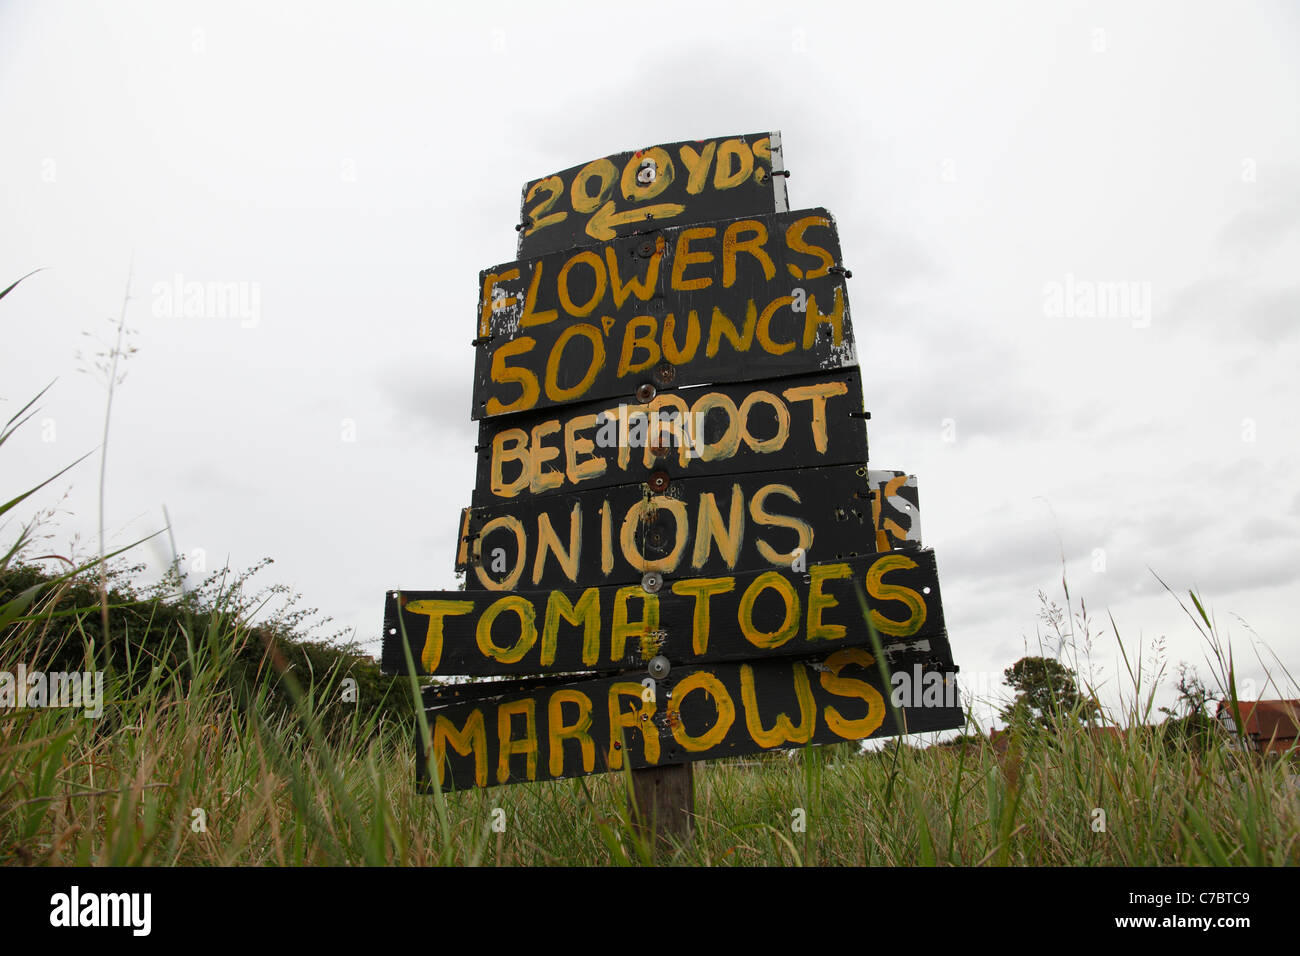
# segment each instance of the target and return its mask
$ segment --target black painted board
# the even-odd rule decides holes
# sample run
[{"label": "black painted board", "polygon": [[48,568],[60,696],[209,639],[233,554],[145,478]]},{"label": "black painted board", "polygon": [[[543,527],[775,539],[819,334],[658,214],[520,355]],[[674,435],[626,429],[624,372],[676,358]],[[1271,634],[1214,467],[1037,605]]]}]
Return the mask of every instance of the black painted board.
[{"label": "black painted board", "polygon": [[608,672],[577,672],[528,677],[436,683],[423,685],[420,689],[423,707],[427,710],[464,702],[494,699],[522,693],[527,694],[536,691],[572,683],[584,677],[608,676]]},{"label": "black painted board", "polygon": [[520,502],[531,498],[649,481],[659,471],[668,479],[761,472],[791,468],[867,462],[869,456],[859,369],[850,368],[781,379],[739,384],[698,386],[659,393],[648,402],[595,401],[483,420],[479,425],[474,506]]},{"label": "black painted board", "polygon": [[497,592],[439,591],[391,591],[386,595],[381,666],[385,674],[405,674],[404,636],[418,675],[522,676],[639,668],[660,654],[673,664],[706,662],[815,653],[827,647],[872,645],[871,626],[885,643],[947,645],[935,558],[931,550],[910,550],[809,565],[807,571],[776,570],[665,581],[655,592],[636,585]]},{"label": "black painted board", "polygon": [[[904,548],[919,548],[922,541],[917,478],[902,471],[868,468],[866,481],[874,493],[871,497],[871,524],[874,531],[874,551],[879,552]],[[466,573],[470,568],[471,545],[478,535],[471,532],[473,512],[468,508],[462,509],[455,569],[458,573]],[[482,586],[481,580],[474,588]],[[653,478],[653,472],[647,479]]]},{"label": "black painted board", "polygon": [[[905,682],[886,682],[871,651],[858,647],[809,658],[674,667],[666,677],[646,684],[633,675],[593,678],[493,699],[456,704],[427,711],[431,734],[427,742],[417,734],[417,779],[430,788],[425,755],[432,750],[434,770],[444,791],[564,778],[621,769],[624,763],[636,769],[910,733],[925,733],[961,727],[965,724],[950,655],[933,656],[928,668],[902,672]],[[899,699],[906,703],[897,713],[890,704]]]},{"label": "black painted board", "polygon": [[[422,703],[426,710],[439,708],[458,703],[489,700],[561,686],[587,677],[610,676],[611,672],[584,671],[517,678],[447,681],[423,685],[421,689]],[[906,639],[900,640],[881,634],[883,652],[890,672],[911,672],[919,666],[924,673],[952,655],[945,634],[936,633],[932,638]],[[650,673],[648,666],[622,672],[629,679],[643,680]]]},{"label": "black painted board", "polygon": [[868,480],[874,491],[872,499],[872,524],[875,530],[875,550],[879,552],[900,548],[920,547],[922,542],[917,477],[902,471],[879,469],[869,469]]},{"label": "black painted board", "polygon": [[659,572],[669,578],[719,574],[796,564],[802,548],[804,564],[876,552],[871,498],[875,493],[866,464],[670,480],[664,485],[645,482],[469,509],[465,549],[466,591],[635,583],[647,572]]},{"label": "black painted board", "polygon": [[472,409],[474,420],[577,402],[607,399],[644,400],[647,390],[766,379],[857,366],[845,280],[835,222],[825,209],[816,209],[697,224],[496,266],[481,273]]},{"label": "black painted board", "polygon": [[612,154],[526,183],[523,187],[517,256],[523,258],[586,245],[672,223],[705,221],[781,211],[787,209],[779,133],[758,133],[665,144]]}]

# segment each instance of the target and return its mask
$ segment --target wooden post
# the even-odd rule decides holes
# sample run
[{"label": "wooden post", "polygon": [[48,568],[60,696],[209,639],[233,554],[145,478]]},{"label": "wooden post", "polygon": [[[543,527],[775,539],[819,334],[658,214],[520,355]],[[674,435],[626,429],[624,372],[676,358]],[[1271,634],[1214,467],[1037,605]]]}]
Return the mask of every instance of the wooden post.
[{"label": "wooden post", "polygon": [[642,833],[654,832],[656,852],[671,846],[670,839],[682,845],[690,840],[693,829],[694,799],[693,778],[693,762],[681,764],[632,770],[632,778],[635,807],[632,811],[634,821],[639,811],[638,831]]}]

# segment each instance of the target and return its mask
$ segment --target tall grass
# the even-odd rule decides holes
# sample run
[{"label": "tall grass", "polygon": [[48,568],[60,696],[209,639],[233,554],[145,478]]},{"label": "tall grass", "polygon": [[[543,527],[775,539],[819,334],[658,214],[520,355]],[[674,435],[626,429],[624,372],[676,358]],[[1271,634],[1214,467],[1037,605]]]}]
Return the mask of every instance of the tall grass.
[{"label": "tall grass", "polygon": [[[101,720],[87,720],[76,711],[23,709],[0,712],[0,862],[8,864],[641,864],[655,860],[693,864],[840,864],[1279,865],[1300,863],[1300,797],[1292,778],[1296,767],[1219,745],[1204,750],[1135,718],[1120,739],[1099,738],[1074,719],[1018,732],[1005,755],[974,739],[922,749],[897,742],[873,754],[821,750],[696,765],[696,833],[688,845],[656,858],[629,819],[625,777],[618,775],[425,796],[414,789],[414,728],[410,721],[385,719],[375,701],[360,700],[345,720],[338,721],[339,673],[319,673],[293,685],[292,710],[272,706],[283,675],[271,666],[250,675],[237,664],[250,630],[237,616],[217,616],[215,627],[175,627],[169,637],[176,655],[140,655],[112,674]],[[82,617],[50,618],[53,593],[4,636],[0,670],[39,666],[63,620],[72,622],[58,640],[82,642],[88,670],[101,663]],[[1147,713],[1145,687],[1127,702],[1131,719]],[[1207,613],[1201,625],[1218,634]],[[794,828],[798,809],[807,827]]]}]

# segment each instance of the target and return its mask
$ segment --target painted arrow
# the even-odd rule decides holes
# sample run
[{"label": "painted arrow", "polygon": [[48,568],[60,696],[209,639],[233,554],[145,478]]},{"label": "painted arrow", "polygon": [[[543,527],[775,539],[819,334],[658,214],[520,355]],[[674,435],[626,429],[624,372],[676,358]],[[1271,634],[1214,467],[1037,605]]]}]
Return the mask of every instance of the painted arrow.
[{"label": "painted arrow", "polygon": [[616,237],[616,227],[647,220],[672,218],[681,214],[686,210],[684,205],[673,203],[663,203],[640,207],[622,212],[614,212],[614,200],[609,200],[589,220],[586,227],[587,234],[598,240],[605,241]]}]

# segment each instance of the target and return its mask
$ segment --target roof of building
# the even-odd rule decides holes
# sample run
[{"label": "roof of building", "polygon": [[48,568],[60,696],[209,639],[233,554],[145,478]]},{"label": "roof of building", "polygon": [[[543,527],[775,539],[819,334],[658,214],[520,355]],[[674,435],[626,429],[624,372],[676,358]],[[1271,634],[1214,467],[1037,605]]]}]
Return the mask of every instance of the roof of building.
[{"label": "roof of building", "polygon": [[[1284,700],[1237,701],[1243,733],[1265,740],[1275,739],[1280,740],[1293,739],[1300,735],[1300,700]],[[1230,712],[1230,701],[1219,701],[1216,716],[1222,717]]]}]

